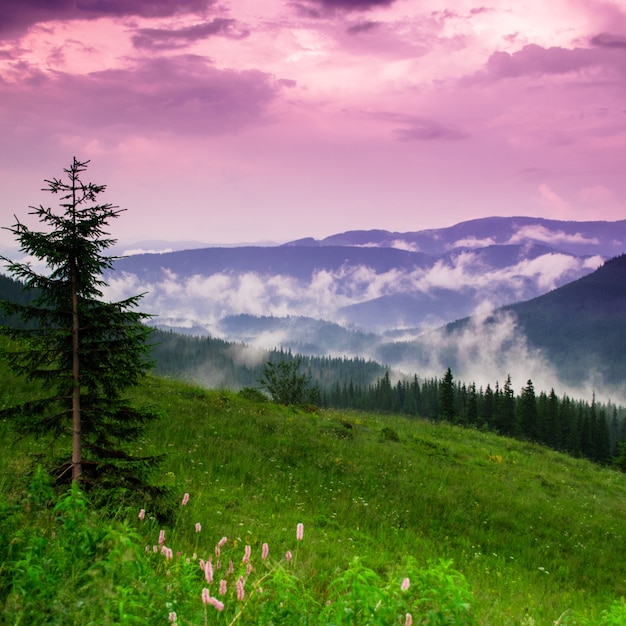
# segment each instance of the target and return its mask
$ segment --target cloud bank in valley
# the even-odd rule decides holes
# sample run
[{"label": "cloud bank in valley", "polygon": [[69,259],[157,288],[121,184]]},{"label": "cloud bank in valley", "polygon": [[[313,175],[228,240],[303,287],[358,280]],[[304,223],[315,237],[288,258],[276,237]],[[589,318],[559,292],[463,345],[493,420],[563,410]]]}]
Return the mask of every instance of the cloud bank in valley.
[{"label": "cloud bank in valley", "polygon": [[393,364],[404,372],[416,372],[425,377],[432,376],[440,378],[448,367],[452,368],[454,378],[467,384],[473,382],[484,389],[489,384],[493,390],[497,381],[501,389],[508,375],[517,394],[531,379],[536,392],[555,390],[557,395],[590,400],[595,395],[598,400],[626,404],[626,387],[605,384],[600,374],[590,365],[586,380],[574,383],[564,380],[542,350],[530,345],[517,323],[516,315],[509,311],[495,311],[488,303],[484,303],[475,312],[468,324],[454,330],[437,329],[423,334],[405,351],[402,359]]},{"label": "cloud bank in valley", "polygon": [[603,261],[599,257],[583,260],[559,253],[546,254],[533,259],[525,259],[512,266],[501,269],[488,268],[473,251],[464,251],[447,262],[440,260],[430,267],[411,270],[396,268],[380,273],[367,266],[343,266],[336,271],[315,270],[307,281],[284,275],[264,275],[251,271],[240,273],[224,272],[208,275],[178,276],[167,269],[163,269],[161,279],[146,283],[133,274],[117,273],[110,277],[106,295],[112,299],[120,299],[134,293],[146,293],[143,303],[144,309],[157,315],[156,322],[184,327],[204,328],[208,332],[219,335],[219,320],[230,315],[247,314],[257,316],[304,316],[349,323],[338,311],[349,306],[400,293],[429,295],[433,290],[444,289],[468,294],[468,298],[480,297],[475,304],[486,301],[496,306],[545,292],[594,269]]}]

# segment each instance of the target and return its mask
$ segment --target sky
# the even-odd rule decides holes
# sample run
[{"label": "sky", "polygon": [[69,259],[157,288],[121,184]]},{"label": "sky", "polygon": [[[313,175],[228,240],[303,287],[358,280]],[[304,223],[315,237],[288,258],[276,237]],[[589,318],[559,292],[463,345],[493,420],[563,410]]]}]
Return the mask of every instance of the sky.
[{"label": "sky", "polygon": [[[287,241],[309,236],[319,238],[348,230],[377,228],[402,232],[444,227],[469,219],[495,215],[525,215],[577,221],[626,219],[626,0],[151,0],[2,0],[0,8],[0,225],[27,222],[30,205],[56,206],[57,198],[41,191],[45,180],[62,176],[74,157],[91,162],[83,180],[108,185],[103,200],[126,209],[109,229],[120,242],[196,240],[214,244]],[[11,234],[2,230],[0,244]]]}]

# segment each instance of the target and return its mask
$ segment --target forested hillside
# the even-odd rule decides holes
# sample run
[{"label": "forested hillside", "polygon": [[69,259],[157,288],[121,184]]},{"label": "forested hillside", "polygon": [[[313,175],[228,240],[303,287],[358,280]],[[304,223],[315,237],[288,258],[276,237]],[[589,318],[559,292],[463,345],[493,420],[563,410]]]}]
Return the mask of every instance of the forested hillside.
[{"label": "forested hillside", "polygon": [[[319,406],[384,412],[459,424],[492,431],[505,435],[541,443],[554,449],[605,464],[621,454],[621,444],[626,438],[626,409],[611,402],[599,402],[594,398],[573,398],[555,393],[555,389],[535,391],[532,380],[512,381],[507,371],[483,388],[470,381],[455,381],[450,368],[439,377],[420,377],[416,374],[403,374],[371,360],[295,355],[279,348],[269,351],[215,338],[182,335],[169,331],[155,330],[151,337],[154,372],[158,375],[194,383],[207,388],[226,389],[259,388],[265,363],[299,360],[301,373],[307,376]],[[619,327],[620,302],[626,300],[617,291],[622,280],[621,274],[626,257],[620,257],[589,277],[572,284],[561,301],[555,292],[537,300],[569,304],[596,312],[598,320],[614,314],[615,328]],[[4,276],[0,286],[0,298],[18,297],[20,285]],[[589,278],[598,295],[598,300],[588,299],[585,283]],[[553,316],[559,307],[544,309]],[[530,313],[535,309],[528,303]]]},{"label": "forested hillside", "polygon": [[512,311],[517,317],[520,329],[524,332],[531,343],[542,348],[558,368],[570,380],[584,380],[593,375],[609,383],[622,385],[626,379],[626,255],[622,255],[608,261],[595,272],[548,293],[528,301],[505,307],[504,311]]},{"label": "forested hillside", "polygon": [[[294,358],[293,354],[280,348],[272,350],[257,349],[241,343],[234,343],[211,337],[198,337],[182,335],[168,331],[154,330],[152,356],[155,363],[155,374],[197,383],[208,388],[227,388],[236,390],[245,387],[258,387],[264,364],[271,360],[290,360]],[[335,385],[345,386],[350,383],[365,387],[372,384],[386,372],[387,368],[373,361],[357,358],[299,356],[302,371],[311,376],[312,382],[322,390],[330,391]]]}]

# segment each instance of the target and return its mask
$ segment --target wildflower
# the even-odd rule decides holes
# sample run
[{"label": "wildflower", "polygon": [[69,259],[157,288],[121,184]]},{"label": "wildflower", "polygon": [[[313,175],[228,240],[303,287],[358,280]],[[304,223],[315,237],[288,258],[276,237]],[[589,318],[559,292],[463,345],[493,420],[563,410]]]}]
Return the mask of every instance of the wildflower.
[{"label": "wildflower", "polygon": [[176,612],[172,612],[174,611],[170,612],[169,613],[169,622],[172,623],[176,624],[177,620],[177,616]]},{"label": "wildflower", "polygon": [[291,561],[292,559],[292,553],[289,551],[287,551],[285,555],[285,559],[288,561]]},{"label": "wildflower", "polygon": [[219,585],[219,594],[224,596],[227,592],[227,581],[223,579],[221,579]]},{"label": "wildflower", "polygon": [[164,530],[160,530],[159,537],[158,541],[159,545],[163,545],[165,541],[165,532]]},{"label": "wildflower", "polygon": [[405,577],[402,582],[401,585],[401,590],[404,591],[408,590],[410,586],[410,579],[407,577]]},{"label": "wildflower", "polygon": [[244,583],[245,585],[244,580],[242,576],[240,576],[237,581],[236,584],[236,588],[237,596],[238,600],[243,601],[245,596]]},{"label": "wildflower", "polygon": [[208,588],[203,588],[202,593],[202,601],[204,604],[208,604],[210,599],[210,595],[209,590]]},{"label": "wildflower", "polygon": [[165,546],[162,546],[161,552],[165,557],[167,559],[172,559],[173,557],[173,553],[172,549]]},{"label": "wildflower", "polygon": [[145,509],[140,509],[139,513],[138,514],[138,519],[140,520],[144,520],[145,516]]},{"label": "wildflower", "polygon": [[213,597],[209,597],[208,602],[208,603],[212,605],[216,610],[221,611],[224,609],[224,603],[219,600],[218,599]]},{"label": "wildflower", "polygon": [[405,626],[412,626],[413,620],[411,613],[406,613],[405,620]]},{"label": "wildflower", "polygon": [[213,580],[213,566],[211,562],[212,561],[206,561],[204,569],[206,582],[210,584]]},{"label": "wildflower", "polygon": [[302,541],[303,538],[304,528],[302,523],[297,523],[296,537],[298,541]]},{"label": "wildflower", "polygon": [[196,523],[195,525],[195,529],[196,533],[200,533],[202,528],[200,523]]},{"label": "wildflower", "polygon": [[232,560],[229,560],[229,566],[228,573],[231,574],[234,572],[234,566]]},{"label": "wildflower", "polygon": [[183,499],[181,503],[181,506],[186,506],[189,500],[189,493],[185,493],[183,497]]},{"label": "wildflower", "polygon": [[269,547],[267,543],[263,543],[262,546],[262,560],[266,560],[268,556],[269,552]]},{"label": "wildflower", "polygon": [[251,547],[250,545],[246,545],[244,551],[244,555],[242,559],[242,562],[246,563],[250,561],[249,560],[251,555]]},{"label": "wildflower", "polygon": [[253,568],[252,564],[248,562],[246,568],[246,575],[249,576],[253,570]]},{"label": "wildflower", "polygon": [[223,536],[219,541],[217,545],[221,548],[228,540],[227,537]]}]

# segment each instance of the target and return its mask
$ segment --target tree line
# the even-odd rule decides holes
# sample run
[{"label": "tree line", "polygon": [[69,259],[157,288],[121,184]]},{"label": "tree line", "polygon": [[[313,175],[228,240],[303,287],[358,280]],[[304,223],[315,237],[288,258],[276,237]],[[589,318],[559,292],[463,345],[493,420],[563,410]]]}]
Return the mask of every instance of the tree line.
[{"label": "tree line", "polygon": [[269,394],[275,399],[287,397],[292,404],[305,403],[327,407],[386,412],[487,429],[500,434],[536,442],[577,457],[584,457],[600,463],[607,463],[620,454],[620,447],[626,438],[626,410],[613,404],[572,399],[566,395],[558,396],[555,391],[537,393],[531,380],[517,393],[508,374],[502,383],[488,384],[485,388],[455,380],[449,367],[442,378],[401,377],[396,383],[389,368],[370,360],[296,355],[282,348],[261,352],[257,362],[245,366],[233,356],[245,346],[210,337],[183,336],[172,332],[156,331],[152,353],[157,374],[191,379],[201,384],[211,380],[219,371],[230,388],[261,388],[267,365],[281,373],[280,363],[286,363],[284,377],[295,376],[294,366],[308,383],[301,387],[302,393],[293,395],[293,384],[287,393]]},{"label": "tree line", "polygon": [[619,454],[626,437],[626,423],[624,409],[611,403],[599,403],[594,397],[591,401],[575,400],[565,395],[559,397],[552,388],[549,393],[542,391],[537,394],[530,378],[519,393],[515,393],[510,375],[506,377],[503,386],[496,382],[494,386],[478,387],[473,383],[456,382],[449,367],[443,377],[420,379],[416,376],[392,382],[388,371],[373,384],[335,383],[329,390],[320,390],[320,401],[323,406],[395,413],[491,430],[502,435],[533,441],[577,457],[584,457],[599,463],[608,463]]}]

